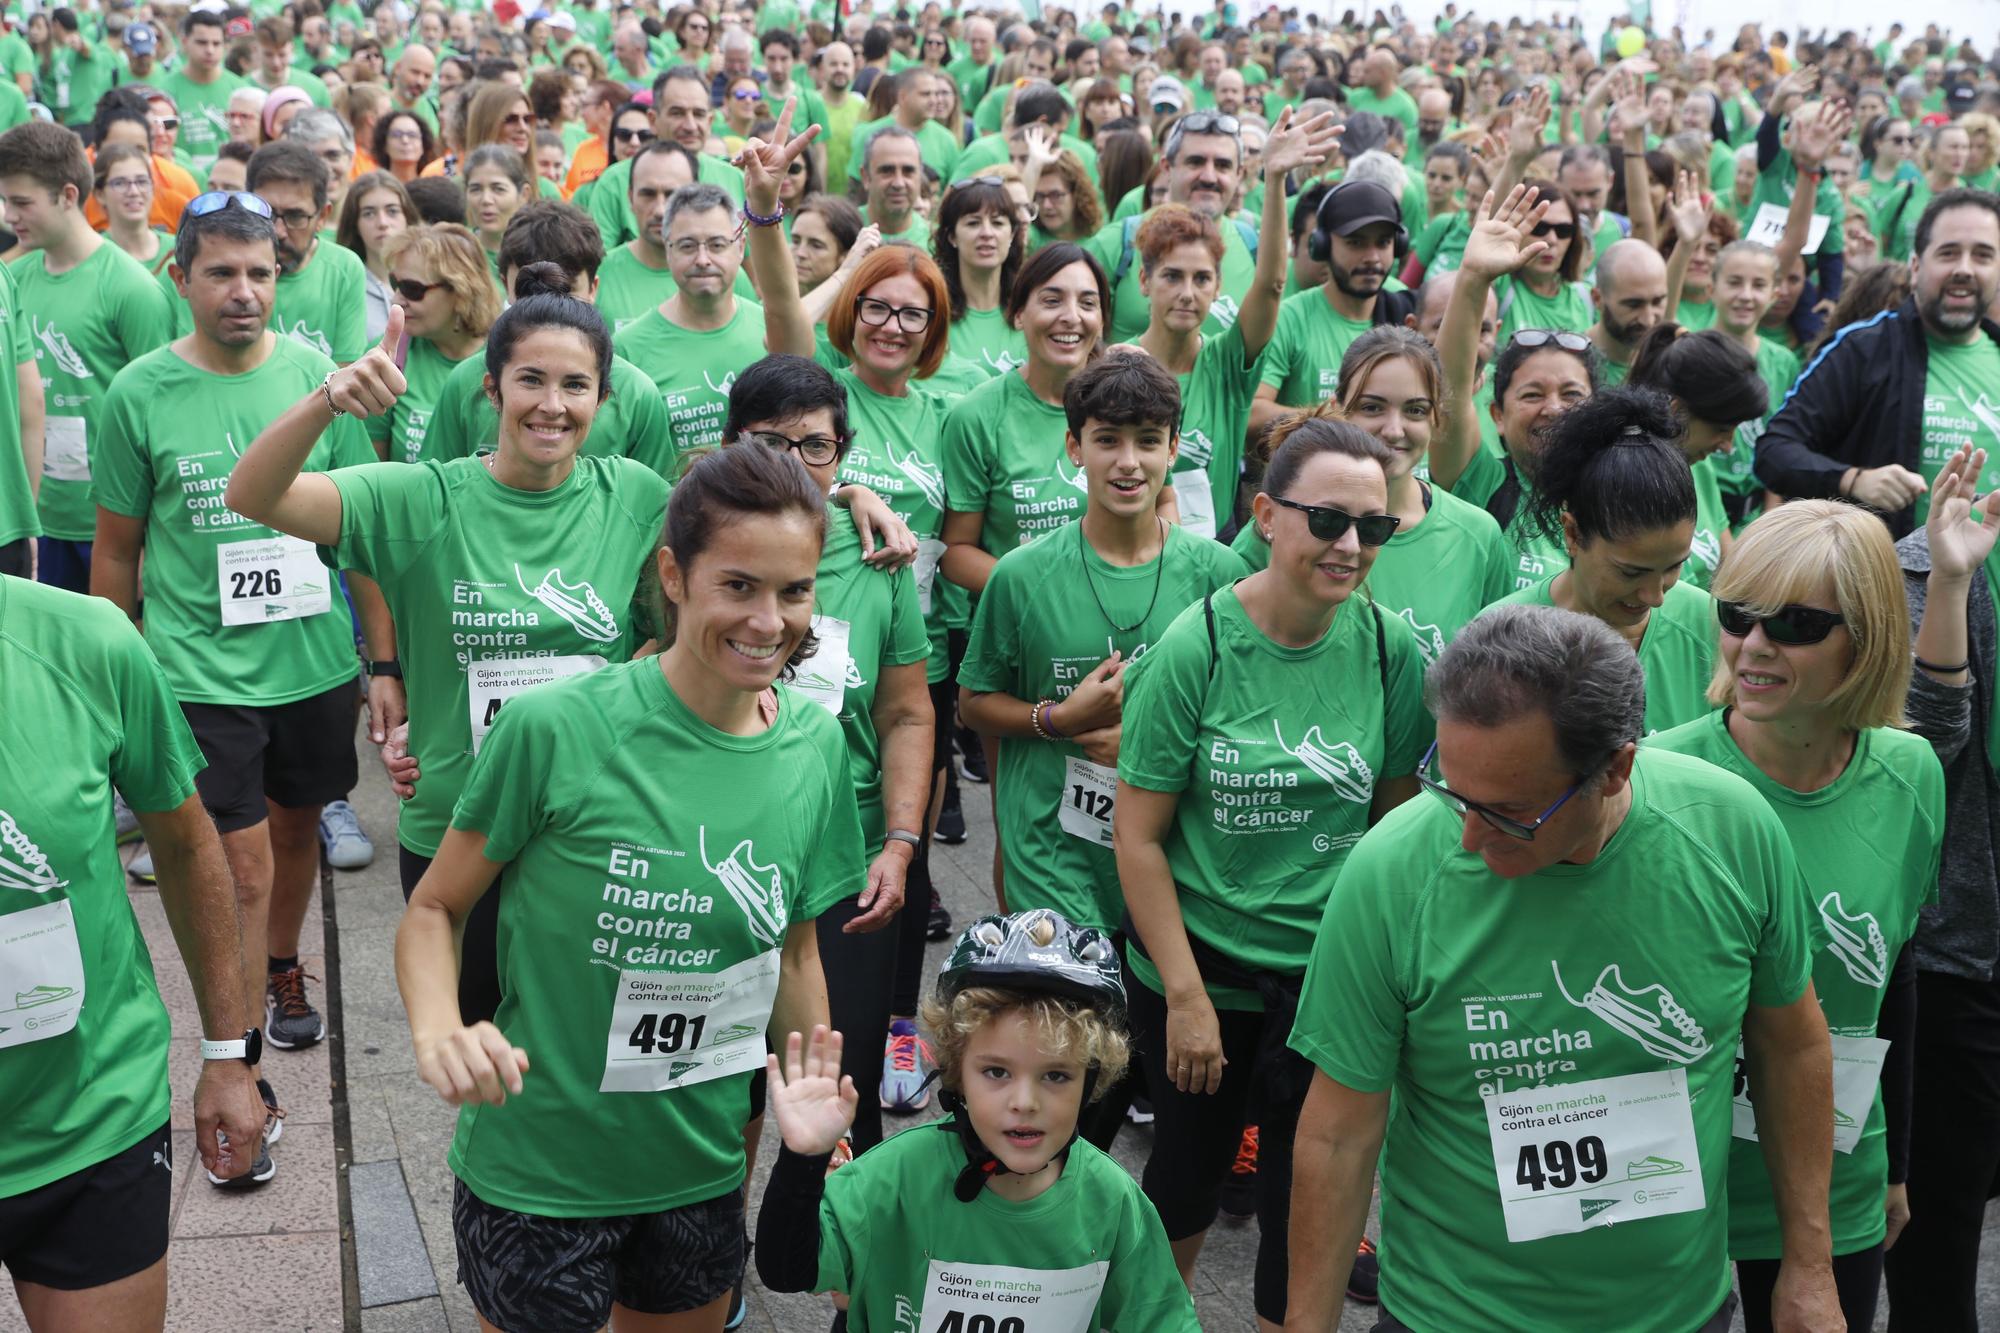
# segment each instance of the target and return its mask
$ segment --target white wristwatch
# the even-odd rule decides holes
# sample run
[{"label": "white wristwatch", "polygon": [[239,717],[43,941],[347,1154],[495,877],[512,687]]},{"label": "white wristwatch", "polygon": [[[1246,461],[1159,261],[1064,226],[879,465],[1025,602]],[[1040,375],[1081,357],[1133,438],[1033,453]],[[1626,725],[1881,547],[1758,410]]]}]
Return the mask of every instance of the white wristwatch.
[{"label": "white wristwatch", "polygon": [[218,1041],[205,1039],[200,1043],[203,1061],[230,1060],[239,1060],[253,1067],[260,1062],[262,1045],[261,1031],[255,1027],[246,1030],[241,1039]]}]

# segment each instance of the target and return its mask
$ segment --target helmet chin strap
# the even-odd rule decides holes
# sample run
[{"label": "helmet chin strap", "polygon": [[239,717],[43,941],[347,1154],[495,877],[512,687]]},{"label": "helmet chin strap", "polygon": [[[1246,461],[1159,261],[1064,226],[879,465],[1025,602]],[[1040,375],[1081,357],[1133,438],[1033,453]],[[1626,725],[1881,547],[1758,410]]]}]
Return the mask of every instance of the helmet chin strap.
[{"label": "helmet chin strap", "polygon": [[[952,1114],[952,1126],[956,1131],[968,1161],[957,1177],[954,1186],[954,1195],[960,1202],[969,1203],[975,1199],[991,1177],[1012,1172],[987,1146],[973,1127],[962,1095],[940,1086],[938,1096],[940,1105]],[[1064,1161],[1081,1133],[1082,1109],[1090,1105],[1099,1070],[1093,1063],[1084,1074],[1078,1119],[1070,1138],[1051,1161]],[[939,1076],[934,1069],[926,1082]]]}]

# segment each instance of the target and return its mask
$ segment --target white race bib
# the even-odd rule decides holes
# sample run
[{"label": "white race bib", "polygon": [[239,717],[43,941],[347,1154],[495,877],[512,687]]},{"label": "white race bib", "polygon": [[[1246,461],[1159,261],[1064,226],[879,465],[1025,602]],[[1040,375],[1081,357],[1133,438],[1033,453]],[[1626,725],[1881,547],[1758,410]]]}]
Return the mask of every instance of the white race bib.
[{"label": "white race bib", "polygon": [[1173,483],[1181,525],[1189,534],[1206,539],[1214,539],[1217,531],[1213,493],[1205,471],[1187,471],[1174,474]]},{"label": "white race bib", "polygon": [[[1833,1065],[1833,1148],[1839,1153],[1852,1153],[1858,1144],[1876,1097],[1882,1067],[1891,1042],[1877,1037],[1849,1037],[1833,1034],[1831,1038]],[[1755,1113],[1748,1086],[1744,1047],[1738,1043],[1732,1107],[1732,1131],[1735,1138],[1757,1142]]]},{"label": "white race bib", "polygon": [[818,703],[838,718],[842,710],[845,691],[852,679],[854,669],[849,651],[850,624],[844,620],[815,614],[811,620],[812,631],[819,641],[813,656],[800,663],[791,688]]},{"label": "white race bib", "polygon": [[1704,1208],[1705,1196],[1684,1070],[1676,1069],[1501,1092],[1485,1099],[1494,1164],[1509,1240],[1519,1242]]},{"label": "white race bib", "polygon": [[921,1333],[1089,1333],[1109,1266],[1104,1261],[1061,1271],[930,1260],[920,1322]]},{"label": "white race bib", "polygon": [[503,705],[525,690],[595,670],[605,665],[603,657],[580,654],[542,657],[493,659],[473,662],[467,669],[472,751],[475,755]]},{"label": "white race bib", "polygon": [[87,424],[84,418],[52,415],[46,418],[44,432],[44,461],[43,472],[45,479],[60,481],[90,481],[91,475],[87,445]]},{"label": "white race bib", "polygon": [[764,1067],[765,1037],[778,986],[780,952],[774,948],[717,973],[685,973],[624,970],[621,974],[607,1039],[607,1056],[599,1092],[660,1092]]},{"label": "white race bib", "polygon": [[[1780,244],[1786,227],[1789,205],[1768,202],[1760,206],[1745,235],[1746,240],[1753,241],[1774,249]],[[1807,240],[1802,253],[1806,255],[1816,254],[1829,228],[1831,219],[1823,215],[1815,214],[1810,221]]]},{"label": "white race bib", "polygon": [[320,562],[311,543],[289,536],[277,536],[223,544],[216,549],[219,599],[223,626],[254,625],[302,618],[327,612],[332,607],[331,587],[335,575]]},{"label": "white race bib", "polygon": [[0,918],[0,1049],[63,1035],[74,1028],[85,999],[85,979],[71,903],[61,899]]},{"label": "white race bib", "polygon": [[1112,826],[1117,777],[1115,769],[1092,763],[1079,756],[1071,756],[1066,763],[1059,809],[1059,824],[1065,831],[1088,842],[1108,848],[1113,845]]},{"label": "white race bib", "polygon": [[921,613],[927,617],[931,614],[933,591],[940,562],[947,545],[943,541],[935,538],[919,539],[917,556],[914,567]]}]

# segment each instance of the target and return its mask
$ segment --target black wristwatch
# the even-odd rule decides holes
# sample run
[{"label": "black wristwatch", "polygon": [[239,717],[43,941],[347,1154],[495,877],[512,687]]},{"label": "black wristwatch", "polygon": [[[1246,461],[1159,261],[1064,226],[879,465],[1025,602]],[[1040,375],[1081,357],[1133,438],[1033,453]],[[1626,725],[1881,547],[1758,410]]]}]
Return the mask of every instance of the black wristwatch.
[{"label": "black wristwatch", "polygon": [[368,663],[369,676],[374,677],[383,677],[399,679],[403,679],[403,672],[399,660],[394,658],[385,660],[373,660]]},{"label": "black wristwatch", "polygon": [[253,1027],[246,1030],[242,1038],[229,1041],[202,1040],[201,1050],[204,1061],[228,1060],[240,1060],[247,1065],[254,1067],[260,1062],[262,1050],[262,1037],[260,1029]]}]

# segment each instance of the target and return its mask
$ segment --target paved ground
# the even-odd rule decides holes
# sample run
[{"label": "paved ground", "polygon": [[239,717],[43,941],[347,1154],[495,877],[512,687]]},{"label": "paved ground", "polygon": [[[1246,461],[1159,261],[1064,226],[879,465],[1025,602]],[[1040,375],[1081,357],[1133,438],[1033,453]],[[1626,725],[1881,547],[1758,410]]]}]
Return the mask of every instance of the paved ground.
[{"label": "paved ground", "polygon": [[[449,1211],[451,1176],[444,1163],[455,1114],[417,1080],[392,967],[393,935],[403,906],[395,870],[392,800],[378,768],[366,765],[356,802],[379,850],[369,869],[339,876],[325,936],[320,911],[310,915],[301,948],[309,971],[326,977],[329,952],[335,959],[330,984],[313,988],[328,1014],[333,1040],[309,1052],[271,1052],[264,1068],[289,1110],[274,1183],[248,1196],[221,1195],[199,1181],[188,1101],[196,1060],[194,1006],[156,893],[135,887],[133,895],[174,1021],[176,1201],[168,1328],[177,1332],[228,1333],[239,1328],[384,1333],[475,1333],[477,1322],[456,1281]],[[1253,1329],[1249,1289],[1257,1232],[1254,1223],[1215,1229],[1198,1271],[1197,1306],[1206,1330]],[[960,922],[984,909],[992,846],[984,789],[968,787],[969,842],[933,854],[939,888]],[[822,1333],[831,1317],[824,1299],[763,1293],[751,1280],[749,1328],[764,1333]],[[1987,1246],[1982,1283],[1982,1324],[2000,1329],[2000,1245]],[[1116,1145],[1117,1156],[1136,1172],[1150,1147],[1150,1131],[1128,1126]],[[0,1333],[19,1333],[26,1328],[13,1301],[0,1297]],[[1372,1313],[1356,1309],[1343,1320],[1342,1333],[1359,1333],[1372,1325]],[[937,966],[943,946],[932,945],[927,963]]]}]

